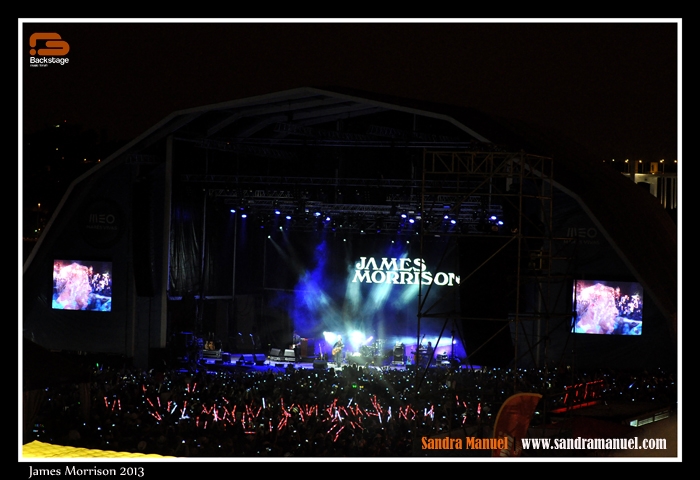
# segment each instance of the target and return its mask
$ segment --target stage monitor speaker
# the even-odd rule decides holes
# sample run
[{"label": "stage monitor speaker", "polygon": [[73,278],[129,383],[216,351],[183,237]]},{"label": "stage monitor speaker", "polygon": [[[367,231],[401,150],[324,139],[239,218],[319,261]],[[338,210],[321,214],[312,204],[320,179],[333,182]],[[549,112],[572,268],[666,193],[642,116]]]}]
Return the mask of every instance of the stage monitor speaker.
[{"label": "stage monitor speaker", "polygon": [[319,370],[326,370],[328,365],[326,360],[315,359],[313,363],[313,368]]},{"label": "stage monitor speaker", "polygon": [[271,348],[270,351],[270,356],[273,357],[280,357],[280,352],[282,351],[278,348]]}]

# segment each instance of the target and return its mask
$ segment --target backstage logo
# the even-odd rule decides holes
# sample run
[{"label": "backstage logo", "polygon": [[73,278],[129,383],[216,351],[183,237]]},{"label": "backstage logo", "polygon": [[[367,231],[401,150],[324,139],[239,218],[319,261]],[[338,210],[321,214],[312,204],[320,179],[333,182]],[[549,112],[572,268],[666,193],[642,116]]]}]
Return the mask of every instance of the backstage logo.
[{"label": "backstage logo", "polygon": [[48,32],[34,33],[30,36],[29,41],[30,51],[29,66],[34,68],[43,67],[47,67],[50,65],[58,65],[63,66],[69,64],[69,58],[66,57],[70,49],[68,42],[64,41],[58,33]]},{"label": "backstage logo", "polygon": [[373,257],[360,257],[360,261],[355,264],[355,272],[352,283],[378,283],[404,285],[425,285],[454,286],[460,284],[460,277],[454,273],[438,272],[434,274],[427,270],[427,266],[424,260],[419,258],[412,259],[408,258],[391,258],[383,257],[378,260]]}]

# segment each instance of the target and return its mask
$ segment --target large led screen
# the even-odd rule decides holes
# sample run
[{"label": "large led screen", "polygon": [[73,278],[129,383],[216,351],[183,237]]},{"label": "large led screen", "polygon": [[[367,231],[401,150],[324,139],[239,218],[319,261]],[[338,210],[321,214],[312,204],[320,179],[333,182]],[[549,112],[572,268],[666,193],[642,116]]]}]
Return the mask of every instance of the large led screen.
[{"label": "large led screen", "polygon": [[579,280],[574,280],[573,289],[573,295],[574,315],[572,332],[582,334],[617,335],[642,335],[643,308],[643,290],[640,284],[636,282],[594,280]]},{"label": "large led screen", "polygon": [[52,308],[58,310],[72,310],[110,312],[112,308],[112,262],[103,261],[71,260],[55,259],[53,265],[53,283]]}]

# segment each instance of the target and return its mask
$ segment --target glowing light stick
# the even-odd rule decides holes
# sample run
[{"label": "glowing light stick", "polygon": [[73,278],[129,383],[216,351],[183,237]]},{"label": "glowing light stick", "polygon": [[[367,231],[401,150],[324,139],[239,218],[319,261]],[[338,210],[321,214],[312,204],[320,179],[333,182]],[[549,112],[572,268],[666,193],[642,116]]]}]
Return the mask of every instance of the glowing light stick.
[{"label": "glowing light stick", "polygon": [[155,413],[150,413],[153,417],[160,421],[161,420],[161,416],[157,413],[159,412],[153,412]]}]

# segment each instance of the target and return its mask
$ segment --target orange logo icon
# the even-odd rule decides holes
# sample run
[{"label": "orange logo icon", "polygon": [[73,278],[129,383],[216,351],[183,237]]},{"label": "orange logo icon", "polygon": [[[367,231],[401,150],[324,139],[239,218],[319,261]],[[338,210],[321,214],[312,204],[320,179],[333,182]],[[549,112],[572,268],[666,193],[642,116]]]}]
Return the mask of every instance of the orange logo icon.
[{"label": "orange logo icon", "polygon": [[[61,39],[60,35],[56,33],[34,33],[30,36],[29,43],[31,48],[29,52],[32,56],[36,55],[43,56],[64,56],[69,53],[70,48],[68,43]],[[45,48],[36,48],[38,40],[45,40]]]}]

